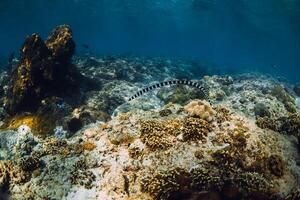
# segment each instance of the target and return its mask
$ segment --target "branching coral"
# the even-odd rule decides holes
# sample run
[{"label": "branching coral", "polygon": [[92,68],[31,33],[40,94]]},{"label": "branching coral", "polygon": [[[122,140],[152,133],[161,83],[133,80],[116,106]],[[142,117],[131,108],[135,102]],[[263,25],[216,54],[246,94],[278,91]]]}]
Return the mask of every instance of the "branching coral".
[{"label": "branching coral", "polygon": [[141,184],[142,191],[150,193],[155,199],[160,200],[164,200],[169,199],[172,194],[172,193],[177,192],[182,188],[183,188],[190,185],[190,179],[187,172],[185,170],[178,168],[174,168],[167,171],[158,171],[154,173],[150,173],[142,179]]},{"label": "branching coral", "polygon": [[223,122],[228,121],[231,119],[230,112],[229,110],[223,107],[217,106],[218,107],[214,108],[215,112],[215,118],[219,125],[220,124]]},{"label": "branching coral", "polygon": [[224,183],[220,176],[216,176],[218,175],[212,173],[212,171],[207,169],[208,168],[195,168],[190,171],[192,179],[191,187],[196,190],[199,191],[205,191],[218,190],[220,191],[224,185]]},{"label": "branching coral", "polygon": [[245,151],[247,146],[247,139],[249,138],[249,134],[246,132],[248,131],[247,127],[246,127],[241,124],[237,124],[236,128],[229,132],[229,136],[231,137],[227,138],[227,142],[229,145],[212,153],[213,160],[212,163],[213,164],[223,169],[225,169],[229,172],[232,172],[239,168],[244,168],[245,157],[246,155]]},{"label": "branching coral", "polygon": [[233,183],[238,186],[245,196],[254,196],[252,195],[264,196],[268,195],[273,187],[273,184],[261,175],[257,173],[247,172],[242,174],[238,177],[234,178]]},{"label": "branching coral", "polygon": [[270,129],[276,131],[278,129],[277,125],[276,120],[273,119],[268,117],[257,117],[256,121],[256,125],[261,128],[264,129]]},{"label": "branching coral", "polygon": [[194,141],[201,140],[204,142],[205,142],[205,138],[210,131],[212,131],[212,125],[208,122],[202,119],[196,118],[188,117],[183,120],[182,128],[180,130],[183,135],[183,141]]},{"label": "branching coral", "polygon": [[141,140],[145,143],[147,147],[153,151],[156,150],[163,150],[167,148],[172,146],[172,141],[169,136],[170,135],[165,134],[164,128],[164,124],[162,122],[154,120],[147,120],[149,121],[145,121],[141,122]]}]

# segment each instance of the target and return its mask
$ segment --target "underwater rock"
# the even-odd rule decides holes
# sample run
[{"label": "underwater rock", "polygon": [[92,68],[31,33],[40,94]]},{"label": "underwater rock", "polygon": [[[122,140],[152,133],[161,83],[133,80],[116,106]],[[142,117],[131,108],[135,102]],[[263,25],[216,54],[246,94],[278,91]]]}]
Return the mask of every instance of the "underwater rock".
[{"label": "underwater rock", "polygon": [[72,34],[70,28],[65,25],[56,28],[45,42],[36,34],[27,37],[20,51],[20,62],[17,68],[12,73],[5,105],[7,112],[12,115],[26,111],[36,111],[40,105],[42,99],[48,96],[60,96],[67,95],[68,91],[72,90],[72,92],[76,91],[77,85],[76,81],[77,75],[75,67],[71,63],[70,59],[75,51],[75,44],[72,38]]},{"label": "underwater rock", "polygon": [[69,26],[65,25],[62,25],[55,28],[45,42],[46,45],[51,52],[53,54],[51,54],[54,60],[62,62],[69,62],[75,51],[75,43],[73,39],[72,32]]}]

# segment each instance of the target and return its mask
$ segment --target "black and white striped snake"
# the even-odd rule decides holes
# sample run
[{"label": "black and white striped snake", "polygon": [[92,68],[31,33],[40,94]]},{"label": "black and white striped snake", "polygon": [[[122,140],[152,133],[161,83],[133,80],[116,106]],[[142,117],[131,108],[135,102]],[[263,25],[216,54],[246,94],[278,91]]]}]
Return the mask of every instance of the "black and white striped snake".
[{"label": "black and white striped snake", "polygon": [[139,91],[129,98],[128,101],[130,101],[154,89],[169,85],[186,85],[197,88],[202,92],[204,97],[207,98],[208,96],[208,89],[203,86],[203,84],[200,84],[196,82],[185,80],[169,80],[171,81],[167,81],[151,85]]}]

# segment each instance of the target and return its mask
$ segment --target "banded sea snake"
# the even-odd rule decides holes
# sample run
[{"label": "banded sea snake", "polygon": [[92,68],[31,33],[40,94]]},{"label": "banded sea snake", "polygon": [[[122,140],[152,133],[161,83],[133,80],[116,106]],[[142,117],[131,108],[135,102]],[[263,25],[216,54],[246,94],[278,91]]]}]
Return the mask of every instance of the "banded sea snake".
[{"label": "banded sea snake", "polygon": [[204,85],[197,82],[190,81],[186,80],[169,80],[171,81],[167,81],[151,85],[139,91],[129,98],[128,101],[130,101],[154,89],[159,88],[164,86],[173,85],[186,85],[197,88],[201,91],[205,99],[208,99],[208,90]]}]

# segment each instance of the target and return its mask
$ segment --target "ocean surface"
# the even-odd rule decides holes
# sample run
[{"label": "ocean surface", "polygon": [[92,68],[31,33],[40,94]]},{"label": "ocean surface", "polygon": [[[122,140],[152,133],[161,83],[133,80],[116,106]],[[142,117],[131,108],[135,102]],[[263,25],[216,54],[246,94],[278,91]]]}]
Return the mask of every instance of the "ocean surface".
[{"label": "ocean surface", "polygon": [[256,0],[252,1],[242,0],[117,0],[0,0],[0,58],[5,59],[13,52],[18,53],[26,35],[37,33],[44,37],[56,26],[62,24],[67,24],[71,26],[77,46],[76,50],[77,54],[91,53],[96,55],[127,54],[150,56],[162,56],[180,58],[196,59],[213,67],[219,73],[261,72],[265,74],[270,74],[295,82],[300,81],[299,70],[300,62],[299,58],[300,46],[300,0]]}]

